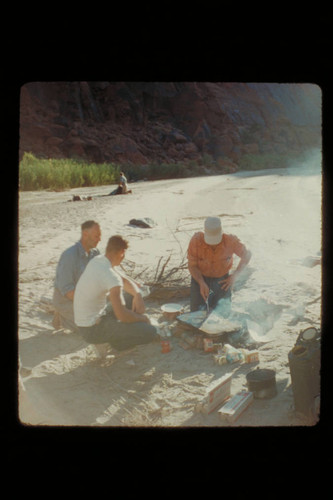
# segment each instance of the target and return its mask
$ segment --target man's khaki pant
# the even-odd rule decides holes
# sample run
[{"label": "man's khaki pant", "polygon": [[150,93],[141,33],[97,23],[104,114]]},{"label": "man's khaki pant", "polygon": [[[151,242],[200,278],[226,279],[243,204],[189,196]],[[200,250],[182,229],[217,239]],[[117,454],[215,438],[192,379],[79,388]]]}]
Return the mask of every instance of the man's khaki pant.
[{"label": "man's khaki pant", "polygon": [[67,297],[63,296],[57,288],[54,288],[53,299],[53,304],[55,309],[54,326],[60,328],[62,327],[70,330],[77,331],[77,327],[74,322],[73,301],[69,300]]}]

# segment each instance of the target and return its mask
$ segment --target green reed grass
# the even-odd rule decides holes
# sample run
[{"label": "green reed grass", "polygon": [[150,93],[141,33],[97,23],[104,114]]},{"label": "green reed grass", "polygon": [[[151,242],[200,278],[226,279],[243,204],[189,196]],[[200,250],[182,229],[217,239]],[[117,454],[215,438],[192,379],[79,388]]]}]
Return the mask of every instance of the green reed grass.
[{"label": "green reed grass", "polygon": [[19,165],[19,188],[23,191],[49,189],[50,190],[60,190],[78,187],[83,187],[112,184],[117,184],[119,177],[119,171],[124,170],[128,179],[136,181],[144,179],[151,180],[174,178],[187,177],[195,175],[200,175],[200,168],[197,164],[189,166],[181,163],[140,165],[117,165],[105,163],[101,164],[89,163],[80,160],[68,159],[49,159],[39,158],[31,153],[25,153]]},{"label": "green reed grass", "polygon": [[80,160],[66,159],[48,159],[38,158],[30,153],[25,153],[19,165],[19,183],[21,191],[30,190],[39,190],[44,189],[59,190],[77,187],[82,187],[109,184],[114,184],[118,182],[120,168],[116,165],[104,163],[102,164],[86,163]]}]

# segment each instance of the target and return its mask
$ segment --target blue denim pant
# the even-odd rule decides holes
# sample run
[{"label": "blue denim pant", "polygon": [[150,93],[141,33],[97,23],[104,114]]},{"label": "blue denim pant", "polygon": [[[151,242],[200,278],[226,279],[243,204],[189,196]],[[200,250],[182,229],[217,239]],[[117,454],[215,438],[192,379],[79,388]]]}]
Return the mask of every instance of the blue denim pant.
[{"label": "blue denim pant", "polygon": [[[226,316],[230,314],[231,308],[231,291],[230,287],[227,291],[221,289],[221,284],[217,283],[228,276],[227,274],[219,278],[203,277],[211,292],[208,299],[209,310],[215,309],[218,305],[221,313]],[[200,292],[200,287],[198,283],[197,283],[192,276],[191,280],[190,299],[190,308],[191,312],[199,310],[206,309],[206,304]]]}]

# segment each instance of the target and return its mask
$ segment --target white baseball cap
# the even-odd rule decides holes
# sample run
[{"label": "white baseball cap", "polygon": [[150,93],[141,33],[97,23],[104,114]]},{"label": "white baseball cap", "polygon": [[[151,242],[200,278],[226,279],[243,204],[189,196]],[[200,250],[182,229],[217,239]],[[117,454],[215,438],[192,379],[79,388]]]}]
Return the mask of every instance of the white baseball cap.
[{"label": "white baseball cap", "polygon": [[204,239],[207,244],[211,245],[215,245],[219,244],[222,240],[223,231],[222,230],[221,221],[219,217],[207,217],[204,224]]}]

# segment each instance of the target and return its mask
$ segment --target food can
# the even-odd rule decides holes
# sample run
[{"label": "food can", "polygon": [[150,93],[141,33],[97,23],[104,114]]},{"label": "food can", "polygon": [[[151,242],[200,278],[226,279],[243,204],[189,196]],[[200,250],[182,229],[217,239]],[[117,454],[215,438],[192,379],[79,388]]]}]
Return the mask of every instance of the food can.
[{"label": "food can", "polygon": [[161,343],[161,348],[162,346],[161,352],[164,353],[169,353],[171,349],[170,342],[167,340],[162,340]]},{"label": "food can", "polygon": [[208,338],[204,338],[203,343],[204,341],[204,351],[207,352],[213,352],[214,348],[213,340]]},{"label": "food can", "polygon": [[248,363],[258,362],[259,360],[259,351],[250,351],[245,354],[245,362]]}]

